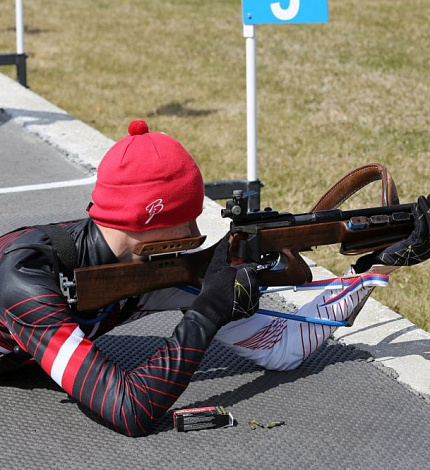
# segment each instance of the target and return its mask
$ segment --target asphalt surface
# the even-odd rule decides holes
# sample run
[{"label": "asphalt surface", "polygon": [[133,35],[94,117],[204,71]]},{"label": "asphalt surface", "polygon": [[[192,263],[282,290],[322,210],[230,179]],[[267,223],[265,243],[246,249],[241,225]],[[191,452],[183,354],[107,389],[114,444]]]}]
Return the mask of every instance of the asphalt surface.
[{"label": "asphalt surface", "polygon": [[[33,223],[47,223],[84,217],[86,208],[91,198],[93,179],[87,170],[73,163],[48,144],[41,144],[40,138],[28,132],[23,131],[22,127],[14,123],[6,113],[2,112],[0,116],[1,166],[0,180],[1,184],[0,192],[2,217],[1,224],[3,232],[25,225],[29,225]],[[75,180],[81,180],[83,184],[79,186],[70,186]],[[63,183],[65,187],[55,187],[55,183]]]},{"label": "asphalt surface", "polygon": [[[31,371],[0,378],[0,415],[2,419],[2,436],[0,443],[0,469],[75,468],[244,468],[429,469],[430,407],[429,335],[372,299],[352,328],[342,328],[302,366],[291,372],[266,371],[238,357],[216,342],[212,344],[190,386],[178,401],[177,407],[222,405],[232,413],[236,421],[234,427],[216,430],[180,433],[172,429],[170,411],[161,421],[151,436],[139,439],[126,438],[106,428],[73,401],[36,366]],[[85,209],[90,199],[97,163],[112,142],[100,134],[4,76],[0,74],[0,229],[2,233],[19,226],[86,217]],[[130,368],[156,348],[162,336],[169,336],[179,319],[177,313],[165,312],[119,328],[97,341],[99,347],[125,368]],[[219,216],[219,206],[207,199],[200,225],[209,236],[209,245],[225,234],[227,225]],[[275,295],[266,300],[268,305],[288,311],[292,304],[299,305],[309,300],[309,293],[291,293],[283,297]],[[266,423],[275,420],[285,421],[284,425],[276,428],[251,430],[247,423],[253,419]],[[314,266],[313,271],[316,278],[330,275],[321,267]]]}]

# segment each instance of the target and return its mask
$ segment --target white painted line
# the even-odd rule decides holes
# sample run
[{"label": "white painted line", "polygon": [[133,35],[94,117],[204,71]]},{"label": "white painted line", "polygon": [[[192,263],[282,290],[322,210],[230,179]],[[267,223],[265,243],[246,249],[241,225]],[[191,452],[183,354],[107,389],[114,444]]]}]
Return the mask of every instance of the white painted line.
[{"label": "white painted line", "polygon": [[46,183],[30,185],[18,186],[14,187],[0,188],[0,194],[4,194],[21,192],[41,190],[70,187],[86,185],[95,183],[96,179],[96,175],[86,178],[82,179],[59,182]]}]

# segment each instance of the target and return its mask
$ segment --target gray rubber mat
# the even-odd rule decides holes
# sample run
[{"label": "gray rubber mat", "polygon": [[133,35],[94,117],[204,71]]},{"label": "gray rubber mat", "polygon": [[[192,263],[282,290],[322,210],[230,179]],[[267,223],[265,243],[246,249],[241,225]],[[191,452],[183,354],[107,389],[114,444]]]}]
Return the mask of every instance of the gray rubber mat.
[{"label": "gray rubber mat", "polygon": [[[329,341],[297,370],[289,372],[266,371],[237,356],[214,340],[189,387],[177,402],[177,407],[222,405],[232,413],[237,423],[234,427],[181,433],[172,428],[171,412],[167,413],[149,437],[136,439],[124,437],[98,423],[93,416],[81,409],[36,366],[25,372],[0,378],[0,411],[2,418],[1,469],[86,468],[90,469],[139,468],[175,469],[183,468],[270,468],[319,469],[323,468],[380,469],[429,468],[430,406],[371,363],[366,353]],[[133,367],[160,345],[160,338],[170,334],[182,314],[175,312],[162,312],[124,326],[98,340],[98,345],[115,361],[127,368]],[[271,429],[249,429],[248,422],[253,419],[266,423],[275,420],[284,420],[285,425]]]}]

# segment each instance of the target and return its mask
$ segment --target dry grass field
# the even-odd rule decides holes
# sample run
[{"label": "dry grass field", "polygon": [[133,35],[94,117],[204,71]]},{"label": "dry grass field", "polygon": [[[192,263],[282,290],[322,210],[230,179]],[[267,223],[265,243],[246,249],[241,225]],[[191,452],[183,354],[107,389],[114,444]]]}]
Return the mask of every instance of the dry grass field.
[{"label": "dry grass field", "polygon": [[[323,25],[264,25],[257,28],[258,62],[259,176],[264,185],[261,202],[283,211],[304,212],[328,186],[348,171],[365,163],[378,161],[387,165],[395,178],[402,202],[413,202],[422,193],[430,193],[430,83],[428,77],[430,66],[430,3],[426,0],[329,0],[330,23]],[[240,0],[203,1],[93,0],[58,1],[26,0],[25,5],[26,41],[29,86],[32,90],[114,139],[122,138],[131,119],[146,118],[153,130],[165,131],[180,140],[195,156],[207,181],[246,177],[245,43],[242,33]],[[428,262],[417,267],[400,270],[393,275],[389,288],[375,293],[375,297],[430,332],[430,266]],[[0,0],[0,52],[14,51],[14,1]],[[332,247],[318,250],[310,256],[339,274],[349,262]],[[354,199],[354,206],[379,205],[376,188]],[[15,77],[14,68],[3,67],[2,72]]]}]

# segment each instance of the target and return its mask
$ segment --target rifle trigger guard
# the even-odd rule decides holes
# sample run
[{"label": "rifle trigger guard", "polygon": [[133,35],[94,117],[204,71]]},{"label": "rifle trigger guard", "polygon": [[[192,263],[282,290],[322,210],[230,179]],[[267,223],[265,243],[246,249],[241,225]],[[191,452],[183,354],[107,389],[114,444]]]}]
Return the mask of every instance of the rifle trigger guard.
[{"label": "rifle trigger guard", "polygon": [[272,253],[265,255],[262,259],[260,264],[256,268],[257,271],[267,270],[273,272],[284,271],[287,267],[288,263],[288,259],[285,253],[278,252]]}]

